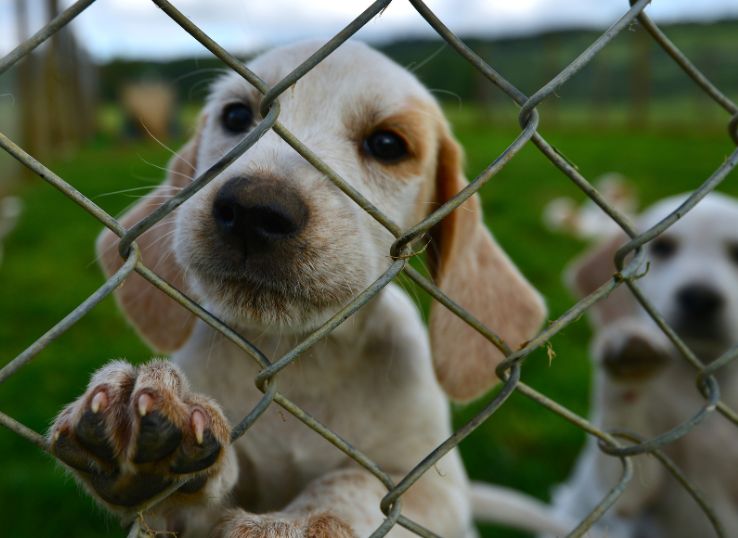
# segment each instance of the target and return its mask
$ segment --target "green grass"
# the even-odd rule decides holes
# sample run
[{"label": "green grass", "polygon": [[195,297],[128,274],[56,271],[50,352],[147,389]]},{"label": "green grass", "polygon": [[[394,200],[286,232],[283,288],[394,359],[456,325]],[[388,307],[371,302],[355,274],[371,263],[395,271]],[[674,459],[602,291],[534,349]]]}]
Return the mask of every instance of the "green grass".
[{"label": "green grass", "polygon": [[[0,363],[11,360],[104,282],[94,261],[93,242],[101,226],[89,215],[48,185],[35,178],[20,189],[27,208],[18,229],[6,243],[6,261],[0,269]],[[546,297],[552,319],[566,310],[573,302],[561,283],[562,268],[584,247],[579,241],[547,232],[539,220],[544,204],[556,195],[583,196],[532,146],[525,148],[482,192],[487,221],[501,244]],[[721,133],[705,132],[548,131],[544,120],[542,133],[590,179],[609,171],[620,171],[636,183],[644,202],[699,186],[732,150],[728,138]],[[111,358],[124,357],[139,363],[151,356],[118,313],[112,299],[107,299],[0,388],[0,410],[43,433],[58,410],[83,390],[92,371]],[[553,484],[565,478],[582,442],[584,434],[522,396],[515,395],[461,446],[471,477],[508,485],[546,499]],[[96,507],[50,458],[11,432],[0,428],[0,449],[4,462],[0,476],[0,511],[4,536],[60,536],[91,537],[124,535],[115,520]],[[114,215],[134,201],[132,194],[109,194],[121,190],[158,183],[168,152],[154,146],[139,144],[97,144],[54,162],[53,170]],[[523,373],[524,380],[578,413],[587,414],[589,386],[588,329],[584,319],[562,331],[550,344],[557,355],[550,363],[544,350],[537,351],[527,360]],[[466,150],[470,177],[481,170],[515,138],[517,130],[493,130],[471,110],[451,110],[457,134]],[[480,409],[488,399],[454,410],[458,425]],[[724,189],[736,195],[735,172]],[[484,536],[518,536],[489,529]]]}]

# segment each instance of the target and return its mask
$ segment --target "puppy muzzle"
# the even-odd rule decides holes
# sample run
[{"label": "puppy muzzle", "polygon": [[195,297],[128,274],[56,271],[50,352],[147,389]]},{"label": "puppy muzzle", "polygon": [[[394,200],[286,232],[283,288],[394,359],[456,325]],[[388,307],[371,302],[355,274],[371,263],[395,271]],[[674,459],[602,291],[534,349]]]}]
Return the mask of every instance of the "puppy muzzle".
[{"label": "puppy muzzle", "polygon": [[296,238],[304,229],[308,219],[308,209],[299,193],[283,181],[262,177],[236,177],[228,181],[222,186],[214,200],[212,214],[218,234],[234,255],[245,260],[273,253],[284,248],[290,240]]}]

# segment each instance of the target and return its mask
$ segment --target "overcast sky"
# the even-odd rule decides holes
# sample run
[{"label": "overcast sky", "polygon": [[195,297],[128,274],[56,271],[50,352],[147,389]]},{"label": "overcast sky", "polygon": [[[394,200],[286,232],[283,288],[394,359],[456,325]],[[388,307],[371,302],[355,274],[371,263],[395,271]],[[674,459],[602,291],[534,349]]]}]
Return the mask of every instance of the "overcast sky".
[{"label": "overcast sky", "polygon": [[[238,54],[280,43],[311,37],[327,38],[333,35],[371,3],[366,0],[172,0],[176,6],[226,48]],[[427,4],[455,32],[466,35],[505,36],[533,33],[544,29],[568,27],[606,27],[627,10],[627,0],[427,0]],[[98,0],[74,21],[75,32],[95,58],[102,60],[118,57],[163,59],[203,53],[202,47],[170,20],[149,0]],[[728,17],[738,17],[738,0],[655,0],[646,10],[655,20],[666,22],[694,20],[708,21]],[[358,38],[374,42],[410,35],[430,35],[432,31],[406,0],[394,0],[385,12],[360,31]],[[8,53],[17,43],[17,36],[13,23],[13,0],[0,0],[0,54]],[[42,17],[34,7],[42,5],[44,0],[26,0],[31,8],[34,30],[38,28]],[[71,4],[71,0],[61,0],[62,6]]]}]

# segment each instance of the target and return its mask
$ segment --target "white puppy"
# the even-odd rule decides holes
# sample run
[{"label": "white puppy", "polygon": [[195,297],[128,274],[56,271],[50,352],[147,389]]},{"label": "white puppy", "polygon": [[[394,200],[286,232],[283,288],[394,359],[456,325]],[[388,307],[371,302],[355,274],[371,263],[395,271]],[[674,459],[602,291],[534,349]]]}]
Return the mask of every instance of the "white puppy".
[{"label": "white puppy", "polygon": [[[647,274],[636,282],[644,295],[703,362],[708,363],[738,343],[738,201],[714,192],[656,239],[646,245]],[[592,312],[596,335],[592,353],[596,365],[593,393],[593,421],[604,430],[627,430],[649,439],[667,431],[696,414],[705,402],[695,383],[696,373],[623,286]],[[635,457],[635,475],[624,494],[597,527],[612,537],[694,538],[713,535],[710,523],[695,501],[654,456],[644,455]],[[698,427],[663,449],[702,492],[715,511],[728,536],[738,536],[738,427],[714,411]],[[591,438],[568,482],[558,488],[553,499],[557,514],[580,518],[587,514],[618,480],[622,469],[619,460],[602,454]],[[592,291],[613,273],[613,254],[625,238],[620,236],[604,242],[575,263],[570,273],[572,287],[582,296]],[[738,410],[738,363],[732,362],[716,373],[723,403]],[[650,228],[685,201],[685,195],[665,199],[644,212],[637,223],[641,231]]]},{"label": "white puppy", "polygon": [[[95,373],[86,393],[62,412],[50,432],[53,451],[71,468],[92,495],[111,510],[130,520],[144,503],[185,477],[190,479],[183,488],[144,514],[140,526],[183,536],[268,537],[367,537],[384,519],[379,502],[388,490],[377,478],[274,403],[245,435],[229,446],[229,425],[242,418],[263,396],[253,383],[260,367],[233,343],[135,274],[118,291],[119,304],[139,332],[155,349],[173,353],[172,362],[159,361],[136,367],[118,360]],[[273,359],[283,356],[387,269],[394,237],[272,131],[170,217],[138,239],[146,264],[201,303]],[[281,372],[276,379],[279,392],[363,452],[398,481],[451,433],[445,390],[453,399],[466,400],[478,396],[495,382],[494,370],[502,353],[439,304],[432,308],[430,346],[417,309],[399,287],[390,284],[364,308]],[[348,42],[281,95],[279,121],[402,228],[408,228],[465,187],[460,151],[434,98],[410,73],[366,46]],[[502,252],[484,226],[476,195],[433,229],[430,261],[439,286],[516,348],[536,332],[545,314],[541,299]],[[214,85],[195,136],[171,162],[167,182],[125,215],[123,225],[131,226],[215,163],[259,121],[260,94],[240,77],[230,73]],[[447,538],[473,536],[469,486],[457,452],[452,451],[402,496],[403,515]],[[272,86],[307,58],[320,44],[308,43],[273,50],[252,61],[248,66]],[[106,231],[97,245],[107,275],[120,267],[116,236]],[[391,537],[411,534],[400,526],[394,526]]]}]

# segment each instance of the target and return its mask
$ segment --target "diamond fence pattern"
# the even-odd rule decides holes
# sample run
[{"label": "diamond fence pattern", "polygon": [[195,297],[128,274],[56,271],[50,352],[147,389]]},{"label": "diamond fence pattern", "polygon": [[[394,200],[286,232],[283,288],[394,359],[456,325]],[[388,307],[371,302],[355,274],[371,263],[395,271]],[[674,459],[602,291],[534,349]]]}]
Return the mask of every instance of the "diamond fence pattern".
[{"label": "diamond fence pattern", "polygon": [[[104,299],[135,271],[240,347],[262,367],[254,381],[263,394],[261,401],[233,428],[232,439],[242,436],[270,405],[279,405],[375,476],[388,488],[380,506],[386,518],[371,536],[381,537],[398,524],[423,537],[437,536],[402,514],[402,495],[422,475],[504,404],[513,391],[519,392],[598,439],[600,450],[622,461],[621,479],[569,536],[581,536],[613,505],[633,476],[632,455],[649,453],[659,459],[701,507],[719,537],[725,535],[709,504],[660,449],[686,434],[712,412],[720,413],[738,428],[738,413],[720,401],[720,388],[713,374],[738,356],[738,348],[732,348],[707,366],[703,364],[637,289],[638,269],[644,255],[641,247],[690,211],[738,165],[738,149],[734,150],[681,206],[650,229],[638,234],[623,214],[611,207],[570,161],[558,153],[538,131],[539,115],[536,108],[596,56],[613,38],[637,21],[698,86],[729,115],[728,134],[738,147],[738,106],[713,85],[643,12],[651,0],[631,0],[630,8],[575,60],[531,96],[525,95],[464,44],[421,0],[409,0],[422,18],[460,55],[519,106],[520,134],[482,173],[452,199],[410,229],[402,229],[338,175],[279,122],[279,96],[383,10],[393,1],[377,0],[308,59],[271,88],[188,19],[168,0],[151,1],[225,64],[264,94],[261,107],[263,119],[229,153],[151,214],[128,229],[0,132],[0,147],[121,237],[120,254],[126,261],[122,267],[82,303],[0,370],[0,384],[9,378]],[[388,254],[394,260],[384,274],[290,352],[274,361],[143,264],[135,239],[187,200],[250,148],[271,129],[397,238]],[[278,373],[356,312],[401,272],[502,350],[507,358],[496,368],[503,385],[483,410],[438,446],[396,483],[377,464],[275,389]],[[611,278],[548,325],[522,348],[513,351],[493,332],[495,327],[486,327],[408,264],[414,242],[481,188],[527,144],[533,143],[548,159],[620,226],[631,239],[615,255],[616,270]],[[627,433],[604,431],[521,381],[520,374],[525,358],[619,286],[626,286],[695,370],[695,378],[704,397],[704,405],[691,419],[652,439],[641,439]],[[96,0],[79,0],[0,61],[0,76],[90,6]],[[48,452],[46,438],[5,414],[0,413],[0,423]],[[142,508],[146,510],[183,485],[179,482]]]}]

